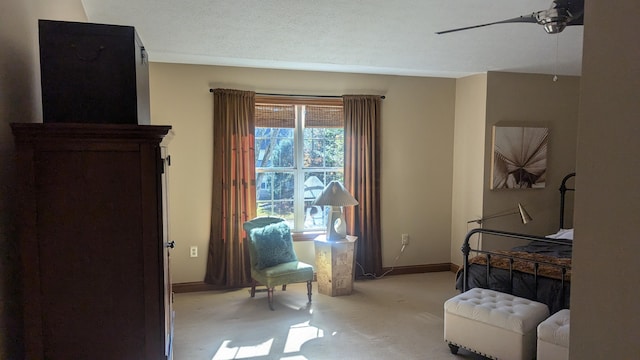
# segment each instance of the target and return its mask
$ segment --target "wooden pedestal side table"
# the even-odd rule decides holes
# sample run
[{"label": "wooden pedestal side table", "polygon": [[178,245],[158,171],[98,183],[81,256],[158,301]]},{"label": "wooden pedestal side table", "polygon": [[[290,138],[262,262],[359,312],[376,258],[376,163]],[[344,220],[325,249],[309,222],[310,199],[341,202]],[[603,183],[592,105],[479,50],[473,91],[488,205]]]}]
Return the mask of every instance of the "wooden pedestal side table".
[{"label": "wooden pedestal side table", "polygon": [[345,239],[337,241],[327,241],[325,235],[320,235],[314,239],[315,247],[315,264],[317,275],[318,292],[325,295],[334,296],[348,295],[352,293],[353,287],[355,260],[355,246],[357,237],[348,235]]}]

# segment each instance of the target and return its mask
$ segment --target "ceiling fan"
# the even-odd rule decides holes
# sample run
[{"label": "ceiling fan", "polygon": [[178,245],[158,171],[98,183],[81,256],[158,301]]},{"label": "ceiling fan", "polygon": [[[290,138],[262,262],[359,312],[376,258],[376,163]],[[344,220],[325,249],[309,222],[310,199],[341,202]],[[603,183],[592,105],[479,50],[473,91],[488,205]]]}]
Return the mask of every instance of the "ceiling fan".
[{"label": "ceiling fan", "polygon": [[510,19],[483,24],[459,28],[436,32],[436,34],[442,34],[481,27],[497,24],[510,23],[536,23],[543,26],[546,32],[550,34],[554,34],[562,32],[566,26],[579,25],[583,25],[584,16],[584,0],[553,0],[549,9],[540,11]]}]

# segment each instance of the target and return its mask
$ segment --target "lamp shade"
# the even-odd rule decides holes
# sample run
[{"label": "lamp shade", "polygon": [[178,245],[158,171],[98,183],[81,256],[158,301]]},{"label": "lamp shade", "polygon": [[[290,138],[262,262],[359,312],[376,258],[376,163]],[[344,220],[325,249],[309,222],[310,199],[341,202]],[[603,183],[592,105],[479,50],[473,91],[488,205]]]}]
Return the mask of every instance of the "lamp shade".
[{"label": "lamp shade", "polygon": [[353,206],[358,205],[358,201],[349,193],[339,181],[331,181],[325,188],[321,194],[314,201],[313,205],[344,206]]},{"label": "lamp shade", "polygon": [[326,237],[328,241],[340,241],[346,238],[346,224],[342,210],[342,207],[347,206],[353,206],[358,205],[358,201],[348,192],[340,182],[336,181],[331,181],[324,189],[314,202],[313,205],[329,206],[330,210],[328,216]]},{"label": "lamp shade", "polygon": [[533,219],[528,213],[523,206],[519,203],[518,202],[519,215],[520,213],[522,223],[525,224],[532,221]]}]

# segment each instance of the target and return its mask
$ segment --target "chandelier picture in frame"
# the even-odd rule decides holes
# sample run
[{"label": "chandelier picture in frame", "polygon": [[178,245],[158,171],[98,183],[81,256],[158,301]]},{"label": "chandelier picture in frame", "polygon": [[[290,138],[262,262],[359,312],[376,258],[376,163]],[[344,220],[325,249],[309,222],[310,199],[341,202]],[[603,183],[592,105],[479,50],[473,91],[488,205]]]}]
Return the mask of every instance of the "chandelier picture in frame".
[{"label": "chandelier picture in frame", "polygon": [[494,125],[493,130],[493,141],[491,183],[491,189],[513,189],[544,188],[546,184],[547,152],[549,129],[545,127],[523,127]]}]

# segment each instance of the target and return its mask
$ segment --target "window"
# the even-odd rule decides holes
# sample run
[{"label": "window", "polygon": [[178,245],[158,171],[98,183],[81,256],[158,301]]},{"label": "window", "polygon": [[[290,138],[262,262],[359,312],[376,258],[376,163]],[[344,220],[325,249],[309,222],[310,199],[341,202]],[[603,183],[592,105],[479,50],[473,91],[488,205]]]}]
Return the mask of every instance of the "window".
[{"label": "window", "polygon": [[255,135],[257,207],[259,216],[276,216],[285,218],[295,232],[325,230],[328,210],[311,204],[329,182],[333,180],[343,181],[344,165],[344,125],[342,99],[321,103],[310,100],[292,102],[291,98],[278,101],[270,97],[256,98],[256,124]]}]

